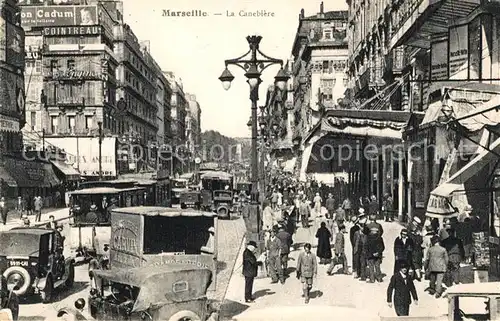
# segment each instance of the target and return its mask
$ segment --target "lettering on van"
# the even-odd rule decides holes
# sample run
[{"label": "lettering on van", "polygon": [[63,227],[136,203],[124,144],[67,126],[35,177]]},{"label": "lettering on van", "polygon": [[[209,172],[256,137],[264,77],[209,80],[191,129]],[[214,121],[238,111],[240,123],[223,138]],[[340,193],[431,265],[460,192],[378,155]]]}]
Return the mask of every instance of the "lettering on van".
[{"label": "lettering on van", "polygon": [[135,237],[129,237],[121,235],[115,235],[113,239],[113,248],[120,251],[125,252],[132,253],[136,253],[140,252],[138,250],[137,241]]},{"label": "lettering on van", "polygon": [[138,229],[137,225],[127,220],[119,220],[116,225],[112,229],[112,241],[111,248],[123,253],[129,253],[138,255],[141,251],[140,244],[138,244]]}]

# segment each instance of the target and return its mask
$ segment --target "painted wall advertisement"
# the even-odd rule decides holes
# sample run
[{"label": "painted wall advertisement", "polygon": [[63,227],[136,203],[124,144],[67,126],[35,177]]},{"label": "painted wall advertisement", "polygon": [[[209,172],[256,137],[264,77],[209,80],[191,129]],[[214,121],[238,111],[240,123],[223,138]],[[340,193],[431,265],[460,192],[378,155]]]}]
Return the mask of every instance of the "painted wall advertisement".
[{"label": "painted wall advertisement", "polygon": [[431,80],[442,80],[448,78],[448,44],[447,40],[443,41],[437,42],[432,43],[431,48]]},{"label": "painted wall advertisement", "polygon": [[467,79],[468,75],[468,43],[469,45],[468,36],[468,25],[464,25],[450,28],[449,35],[449,41],[450,45],[449,52],[449,77],[456,79]]},{"label": "painted wall advertisement", "polygon": [[80,5],[82,6],[23,6],[21,9],[21,21],[23,28],[63,26],[89,26],[98,25],[97,6]]},{"label": "painted wall advertisement", "polygon": [[[45,139],[47,143],[65,150],[68,155],[67,163],[75,167],[78,167],[82,176],[99,176],[99,141],[98,137],[53,137]],[[116,138],[104,137],[102,143],[101,152],[101,161],[103,176],[116,176]]]},{"label": "painted wall advertisement", "polygon": [[24,30],[21,28],[7,22],[6,27],[6,34],[7,38],[6,49],[6,62],[11,65],[15,66],[19,68],[24,68],[25,62],[25,57],[24,46],[25,48],[24,39]]}]

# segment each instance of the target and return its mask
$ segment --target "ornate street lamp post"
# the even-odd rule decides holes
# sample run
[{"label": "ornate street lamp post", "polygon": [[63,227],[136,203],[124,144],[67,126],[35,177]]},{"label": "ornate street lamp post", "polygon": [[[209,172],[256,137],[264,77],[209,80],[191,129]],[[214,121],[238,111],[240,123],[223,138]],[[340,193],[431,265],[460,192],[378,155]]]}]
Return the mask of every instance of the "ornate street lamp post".
[{"label": "ornate street lamp post", "polygon": [[[219,79],[222,83],[224,89],[228,90],[234,77],[228,69],[228,65],[234,65],[243,69],[247,78],[247,82],[250,87],[251,113],[252,129],[251,164],[251,177],[252,187],[251,204],[248,215],[252,218],[256,219],[257,232],[260,236],[260,215],[258,203],[258,175],[257,128],[257,106],[259,85],[262,81],[260,78],[262,72],[268,67],[272,65],[279,64],[281,67],[275,78],[276,85],[280,88],[284,89],[289,78],[283,69],[283,60],[272,58],[262,53],[259,48],[259,46],[262,36],[246,36],[249,46],[249,51],[238,58],[225,60],[225,69]],[[260,59],[258,55],[263,57]]]}]

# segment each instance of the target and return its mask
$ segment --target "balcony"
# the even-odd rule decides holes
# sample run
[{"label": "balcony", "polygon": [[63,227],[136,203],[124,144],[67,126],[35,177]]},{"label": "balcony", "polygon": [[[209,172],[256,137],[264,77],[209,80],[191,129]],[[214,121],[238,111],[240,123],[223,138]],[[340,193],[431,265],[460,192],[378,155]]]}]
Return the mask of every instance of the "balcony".
[{"label": "balcony", "polygon": [[480,5],[481,0],[403,0],[396,12],[392,17],[393,34],[390,40],[389,50],[398,46],[405,45],[429,49],[431,36],[448,32],[448,22],[454,20],[467,17],[471,13]]}]

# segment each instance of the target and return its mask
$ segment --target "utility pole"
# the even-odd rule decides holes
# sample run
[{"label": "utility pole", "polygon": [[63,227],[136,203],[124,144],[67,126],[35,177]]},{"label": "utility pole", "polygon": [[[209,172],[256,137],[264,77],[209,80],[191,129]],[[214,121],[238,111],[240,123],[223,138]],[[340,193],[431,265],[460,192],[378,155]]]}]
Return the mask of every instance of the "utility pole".
[{"label": "utility pole", "polygon": [[100,120],[98,123],[98,130],[99,138],[98,142],[99,146],[99,153],[98,157],[99,163],[99,180],[101,181],[103,180],[102,165],[102,143],[103,137],[102,128],[102,123]]},{"label": "utility pole", "polygon": [[45,152],[45,128],[43,128],[42,131],[42,151]]}]

